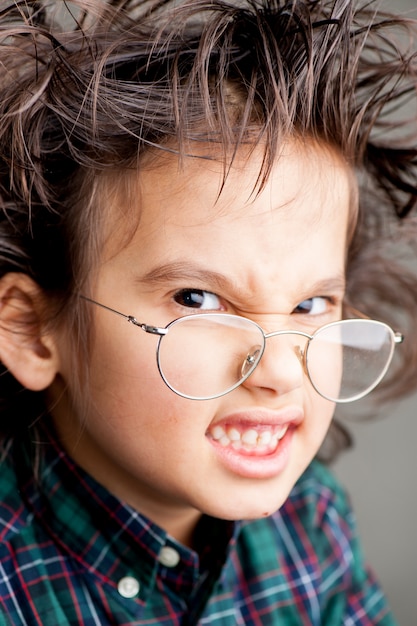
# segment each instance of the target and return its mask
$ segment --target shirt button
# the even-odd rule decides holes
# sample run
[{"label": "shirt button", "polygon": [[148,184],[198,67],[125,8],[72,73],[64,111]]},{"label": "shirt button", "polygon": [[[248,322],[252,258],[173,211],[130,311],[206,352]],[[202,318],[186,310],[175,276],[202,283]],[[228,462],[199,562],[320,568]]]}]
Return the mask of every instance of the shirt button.
[{"label": "shirt button", "polygon": [[131,598],[136,597],[138,593],[140,588],[140,584],[135,578],[128,576],[121,578],[117,587],[120,595],[125,598]]},{"label": "shirt button", "polygon": [[158,559],[161,564],[169,568],[173,568],[178,564],[180,560],[180,556],[178,552],[173,547],[166,546],[161,549]]}]

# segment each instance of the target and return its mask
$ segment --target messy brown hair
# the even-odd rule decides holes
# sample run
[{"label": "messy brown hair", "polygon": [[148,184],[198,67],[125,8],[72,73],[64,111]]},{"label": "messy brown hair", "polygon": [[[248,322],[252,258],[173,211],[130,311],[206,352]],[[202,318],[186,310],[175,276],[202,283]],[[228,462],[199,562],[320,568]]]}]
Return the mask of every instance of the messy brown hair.
[{"label": "messy brown hair", "polygon": [[[163,150],[177,153],[180,158],[191,151],[194,142],[207,142],[223,155],[225,177],[240,145],[262,146],[264,157],[257,184],[261,190],[285,138],[318,141],[336,149],[356,172],[359,184],[359,224],[349,253],[347,305],[394,324],[398,318],[406,329],[417,312],[417,279],[386,254],[385,241],[401,243],[401,221],[405,223],[416,202],[417,139],[415,110],[417,65],[411,45],[417,40],[417,26],[412,20],[377,12],[374,1],[363,3],[346,0],[130,0],[0,1],[0,276],[10,272],[25,272],[38,284],[53,307],[50,323],[65,323],[76,347],[73,370],[80,389],[85,375],[91,325],[88,307],[77,295],[88,292],[88,280],[98,261],[111,184],[119,184],[128,172],[139,171],[146,158]],[[6,370],[0,378],[0,428],[23,428],[45,410],[43,394],[23,390]],[[388,398],[407,393],[417,381],[417,348],[406,342],[400,363],[385,388]]]}]

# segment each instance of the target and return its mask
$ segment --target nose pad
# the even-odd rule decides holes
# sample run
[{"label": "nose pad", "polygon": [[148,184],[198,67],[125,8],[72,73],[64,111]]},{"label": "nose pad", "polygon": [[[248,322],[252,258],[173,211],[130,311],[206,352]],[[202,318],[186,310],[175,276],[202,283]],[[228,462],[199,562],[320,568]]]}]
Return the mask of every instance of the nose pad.
[{"label": "nose pad", "polygon": [[303,384],[305,370],[304,359],[304,349],[298,344],[294,344],[294,339],[285,334],[273,337],[269,337],[259,362],[260,346],[255,346],[250,350],[243,363],[241,370],[242,376],[248,375],[248,377],[242,384],[247,387],[268,388],[275,391],[281,395],[299,387]]},{"label": "nose pad", "polygon": [[255,346],[251,348],[251,349],[244,360],[241,369],[241,376],[244,377],[248,376],[250,373],[256,366],[259,356],[261,352],[261,346]]},{"label": "nose pad", "polygon": [[306,367],[305,366],[305,352],[301,347],[300,345],[295,345],[294,348],[295,353],[298,358],[299,361],[302,366],[304,371],[305,371]]}]

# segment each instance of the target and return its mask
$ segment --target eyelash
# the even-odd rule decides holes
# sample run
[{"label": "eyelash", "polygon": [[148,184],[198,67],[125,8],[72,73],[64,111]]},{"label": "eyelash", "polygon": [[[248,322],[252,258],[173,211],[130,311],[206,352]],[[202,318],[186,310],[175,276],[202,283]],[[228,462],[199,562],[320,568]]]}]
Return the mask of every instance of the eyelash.
[{"label": "eyelash", "polygon": [[[174,294],[173,299],[178,305],[187,308],[203,310],[224,310],[220,303],[220,297],[214,293],[206,290],[200,289],[186,288],[182,289]],[[210,299],[216,299],[220,305],[217,307],[200,307],[206,297]],[[192,296],[190,294],[197,295],[195,304],[191,303],[179,302],[180,298],[185,299],[185,296]]]},{"label": "eyelash", "polygon": [[[172,296],[175,303],[182,307],[189,309],[208,311],[212,310],[221,311],[226,310],[226,307],[222,306],[220,297],[216,294],[207,290],[201,289],[186,288],[178,291]],[[314,317],[327,314],[329,310],[337,306],[338,302],[336,298],[331,296],[314,296],[301,301],[291,313],[295,315],[304,315],[308,317]],[[325,304],[323,310],[314,314],[314,300],[322,300]],[[301,305],[311,301],[311,310],[307,307],[303,311]],[[200,306],[208,299],[210,306]],[[192,297],[195,297],[192,303]],[[187,303],[187,295],[189,300]]]},{"label": "eyelash", "polygon": [[[300,302],[292,313],[297,314],[296,309],[300,308],[299,314],[303,315],[307,314],[313,316],[322,315],[328,312],[329,308],[333,308],[337,305],[336,298],[329,296],[314,296],[314,297],[306,299]],[[315,300],[320,300],[324,302],[326,306],[325,305],[325,310],[321,311],[317,313],[311,313],[311,310],[303,311],[300,306],[304,303],[313,301]],[[314,309],[314,302],[311,308]]]}]

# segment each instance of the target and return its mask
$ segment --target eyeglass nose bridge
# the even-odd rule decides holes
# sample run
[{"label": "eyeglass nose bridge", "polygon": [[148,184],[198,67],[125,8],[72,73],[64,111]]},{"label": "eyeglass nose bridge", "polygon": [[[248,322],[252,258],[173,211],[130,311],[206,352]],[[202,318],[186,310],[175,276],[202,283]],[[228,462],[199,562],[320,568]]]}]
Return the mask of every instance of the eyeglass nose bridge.
[{"label": "eyeglass nose bridge", "polygon": [[310,334],[303,331],[297,330],[284,330],[274,331],[270,333],[264,333],[265,341],[270,338],[278,336],[287,335],[293,335],[307,339],[306,344],[304,349],[298,344],[294,345],[294,351],[302,367],[305,374],[310,378],[310,377],[307,365],[307,360],[306,356],[309,343],[313,338],[313,335]]},{"label": "eyeglass nose bridge", "polygon": [[[241,369],[241,374],[244,379],[248,378],[253,372],[259,364],[265,351],[266,345],[266,340],[273,337],[285,335],[294,335],[304,337],[307,341],[307,347],[309,342],[314,337],[306,332],[295,330],[281,330],[268,333],[263,332],[264,340],[264,346],[253,346],[243,362]],[[309,377],[306,359],[306,354],[307,350],[296,344],[294,347],[294,352],[300,363],[305,374]]]}]

